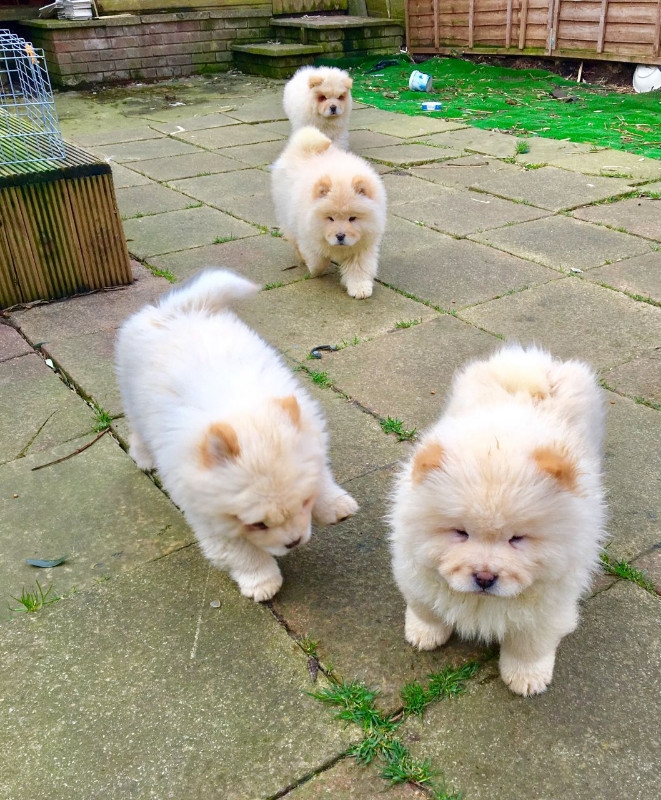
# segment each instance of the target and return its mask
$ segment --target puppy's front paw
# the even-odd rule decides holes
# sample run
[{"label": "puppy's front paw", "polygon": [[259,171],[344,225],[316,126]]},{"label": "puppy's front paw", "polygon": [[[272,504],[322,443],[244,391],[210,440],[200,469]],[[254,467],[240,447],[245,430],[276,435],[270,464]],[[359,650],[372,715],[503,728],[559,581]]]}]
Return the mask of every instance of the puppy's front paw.
[{"label": "puppy's front paw", "polygon": [[352,297],[359,299],[365,299],[371,296],[373,291],[373,284],[371,280],[355,281],[351,281],[347,280],[346,285],[347,293]]},{"label": "puppy's front paw", "polygon": [[445,644],[452,634],[453,627],[440,620],[430,623],[423,620],[414,612],[410,606],[407,606],[405,618],[405,637],[408,642],[419,650],[432,650]]},{"label": "puppy's front paw", "polygon": [[149,471],[155,468],[154,461],[150,451],[143,439],[135,433],[129,434],[129,454],[139,468],[144,471]]},{"label": "puppy's front paw", "polygon": [[243,595],[252,599],[256,602],[261,602],[269,600],[278,592],[282,585],[283,581],[281,573],[278,568],[277,573],[263,573],[246,577],[242,577],[234,576]]},{"label": "puppy's front paw", "polygon": [[330,498],[319,498],[314,506],[313,513],[315,520],[321,524],[334,524],[355,514],[359,508],[358,504],[352,496],[345,492],[343,492]]},{"label": "puppy's front paw", "polygon": [[555,654],[545,657],[535,662],[521,662],[510,656],[501,654],[499,665],[501,677],[510,690],[516,694],[524,696],[531,696],[544,692],[552,680]]}]

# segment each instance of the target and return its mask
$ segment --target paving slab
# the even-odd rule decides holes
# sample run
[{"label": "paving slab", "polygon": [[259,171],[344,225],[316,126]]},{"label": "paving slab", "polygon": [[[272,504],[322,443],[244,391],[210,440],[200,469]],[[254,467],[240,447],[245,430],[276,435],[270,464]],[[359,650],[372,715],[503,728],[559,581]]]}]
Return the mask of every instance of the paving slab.
[{"label": "paving slab", "polygon": [[147,259],[151,256],[212,244],[219,239],[233,239],[256,235],[258,232],[256,228],[221,211],[205,206],[201,206],[147,217],[125,220],[124,226],[129,252],[137,258]]},{"label": "paving slab", "polygon": [[285,144],[285,140],[277,139],[279,140],[253,144],[237,146],[224,150],[223,153],[240,162],[253,167],[266,166],[270,165],[278,158],[282,151]]},{"label": "paving slab", "polygon": [[435,200],[448,197],[448,190],[443,187],[422,178],[416,177],[410,169],[392,169],[382,176],[387,195],[388,207],[390,213],[398,205],[415,201]]},{"label": "paving slab", "polygon": [[661,309],[633,300],[622,294],[587,282],[575,277],[566,277],[513,295],[500,298],[460,312],[461,318],[505,338],[536,343],[547,348],[559,358],[580,358],[586,360],[599,370],[604,370],[628,360],[658,345],[661,333]]},{"label": "paving slab", "polygon": [[195,202],[180,193],[167,188],[157,183],[152,182],[148,184],[116,189],[116,196],[118,207],[123,220],[177,210],[181,210],[189,207]]},{"label": "paving slab", "polygon": [[429,797],[424,791],[409,784],[390,787],[379,775],[380,764],[373,764],[368,767],[359,765],[352,759],[343,759],[339,763],[290,792],[288,796],[292,800],[373,800],[382,796],[388,800],[425,800]]},{"label": "paving slab", "polygon": [[[7,722],[0,735],[4,757],[0,791],[4,797],[94,798],[171,798],[175,800],[201,800],[213,794],[226,800],[272,797],[284,787],[294,785],[336,757],[350,744],[352,733],[331,720],[330,712],[306,693],[312,689],[305,656],[264,607],[242,598],[224,575],[210,567],[192,547],[180,553],[50,607],[4,628],[0,667],[3,685],[2,716]],[[209,607],[212,600],[219,600],[220,608]]]},{"label": "paving slab", "polygon": [[276,222],[270,190],[270,175],[265,169],[239,169],[238,171],[172,182],[173,188],[212,206],[245,220],[270,227],[275,226]]},{"label": "paving slab", "polygon": [[[0,416],[0,463],[4,463],[29,453],[42,451],[92,431],[94,415],[90,407],[64,384],[36,353],[31,352],[18,357],[0,362],[0,389],[3,410]],[[0,334],[5,326],[0,326]]]},{"label": "paving slab", "polygon": [[216,245],[211,245],[158,256],[150,257],[150,264],[155,267],[170,271],[178,280],[182,280],[204,268],[216,266],[229,268],[260,284],[287,284],[301,279],[308,274],[307,269],[299,263],[291,245],[279,237],[275,237],[268,233],[261,234]]},{"label": "paving slab", "polygon": [[177,140],[212,150],[227,148],[239,145],[245,145],[282,139],[279,135],[257,125],[249,125],[239,124],[231,126],[205,129],[197,131],[186,131],[173,134],[173,137]]},{"label": "paving slab", "polygon": [[353,112],[350,119],[350,130],[366,128],[374,132],[395,136],[402,139],[418,138],[436,133],[458,130],[466,127],[463,123],[456,121],[437,119],[429,117],[413,117],[386,112],[375,109],[366,109]]},{"label": "paving slab", "polygon": [[573,212],[573,216],[577,218],[606,225],[610,227],[643,237],[657,241],[661,241],[661,199],[643,198],[630,198],[611,203],[578,209]]},{"label": "paving slab", "polygon": [[95,133],[79,134],[72,137],[76,143],[84,147],[97,148],[104,145],[143,141],[151,139],[159,139],[163,138],[164,133],[147,124],[131,127],[125,127],[107,130],[102,130]]},{"label": "paving slab", "polygon": [[442,309],[452,310],[488,300],[506,293],[554,279],[557,273],[542,266],[465,239],[458,240],[397,217],[392,216],[384,237],[382,263],[379,276],[382,281]]},{"label": "paving slab", "polygon": [[[180,513],[148,476],[140,471],[108,433],[82,452],[59,463],[32,470],[69,454],[94,439],[93,433],[88,435],[26,456],[0,466],[0,483],[3,487],[0,503],[0,539],[4,556],[0,568],[0,593],[3,598],[20,595],[23,588],[35,589],[35,578],[45,587],[52,583],[58,596],[85,588],[168,554],[191,543],[195,539]],[[24,563],[26,558],[54,559],[66,555],[67,561],[60,566],[38,570]],[[6,604],[2,604],[0,620],[12,616]]]},{"label": "paving slab", "polygon": [[33,352],[33,350],[22,337],[19,332],[7,324],[0,323],[0,363]]},{"label": "paving slab", "polygon": [[284,86],[284,82],[277,86],[276,90],[266,95],[253,99],[249,99],[240,106],[226,113],[237,120],[246,123],[268,122],[286,120],[287,118],[283,108],[282,99],[282,90]]},{"label": "paving slab", "polygon": [[500,158],[511,157],[515,155],[518,138],[508,134],[471,127],[465,127],[460,130],[454,130],[425,137],[425,141],[438,146],[443,146],[493,156]]},{"label": "paving slab", "polygon": [[485,674],[484,680],[471,682],[467,695],[429,707],[421,721],[408,720],[409,746],[416,757],[429,757],[456,787],[473,800],[509,800],[513,797],[546,799],[563,797],[575,800],[619,800],[626,785],[626,795],[634,800],[644,800],[656,796],[661,770],[659,764],[658,701],[661,652],[657,631],[661,622],[660,600],[634,585],[619,584],[587,602],[579,630],[560,645],[553,684],[545,694],[528,700],[511,694],[500,679]]},{"label": "paving slab", "polygon": [[[239,124],[239,121],[234,117],[222,112],[212,112],[214,113],[201,114],[193,116],[179,118],[176,120],[150,120],[150,126],[154,129],[168,135],[189,131],[202,130],[211,128],[224,127]],[[232,107],[228,106],[228,110]]]},{"label": "paving slab", "polygon": [[122,164],[151,159],[162,158],[197,152],[196,148],[185,142],[169,137],[161,137],[156,139],[144,140],[117,144],[99,145],[94,148],[95,152],[108,161],[112,160]]},{"label": "paving slab", "polygon": [[384,147],[374,147],[363,150],[362,154],[365,158],[387,164],[402,166],[412,166],[455,158],[462,154],[459,150],[413,143],[403,143]]},{"label": "paving slab", "polygon": [[468,188],[477,184],[483,179],[501,177],[506,181],[519,173],[520,168],[515,165],[492,158],[488,158],[482,155],[470,155],[465,157],[437,164],[422,165],[411,169],[412,174],[429,181],[451,187],[460,188]]},{"label": "paving slab", "polygon": [[567,271],[575,269],[586,270],[602,265],[608,262],[648,253],[650,249],[650,243],[643,239],[624,233],[564,216],[554,216],[475,234],[471,238],[552,268]]},{"label": "paving slab", "polygon": [[623,177],[636,181],[649,181],[661,178],[661,160],[642,157],[636,154],[618,150],[608,149],[603,149],[595,152],[559,155],[554,158],[547,159],[548,163],[561,168],[578,172],[587,175],[601,175],[607,177]]},{"label": "paving slab", "polygon": [[652,584],[657,594],[661,596],[661,549],[657,546],[653,551],[637,559],[634,563],[637,568],[644,572],[646,577]]},{"label": "paving slab", "polygon": [[393,328],[397,321],[417,318],[426,319],[436,316],[437,312],[378,284],[374,288],[372,297],[361,301],[350,297],[340,285],[338,276],[333,273],[322,277],[302,281],[262,293],[241,309],[241,317],[266,339],[295,361],[304,363],[306,367],[316,369],[315,362],[307,359],[310,350],[321,344],[337,344],[372,338]]},{"label": "paving slab", "polygon": [[434,193],[434,197],[398,204],[390,211],[398,216],[453,236],[462,236],[548,216],[548,212],[525,205],[467,190],[461,191],[444,187],[442,194]]},{"label": "paving slab", "polygon": [[402,420],[406,429],[423,430],[439,417],[444,407],[451,380],[455,370],[467,360],[489,354],[501,343],[494,337],[460,321],[449,315],[444,315],[407,329],[392,330],[370,341],[324,356],[324,369],[335,386],[363,407],[383,418],[388,416]]},{"label": "paving slab", "polygon": [[[111,167],[114,187],[116,189],[149,184],[151,182],[148,176],[139,173],[134,170],[115,163],[111,163]],[[137,167],[137,162],[133,162]]]},{"label": "paving slab", "polygon": [[13,323],[18,326],[33,345],[50,343],[66,338],[104,330],[112,330],[118,327],[125,318],[139,309],[144,305],[153,301],[170,288],[169,282],[163,278],[153,276],[148,270],[134,262],[134,283],[130,286],[71,298],[67,301],[38,305],[26,310],[18,310],[10,314]]},{"label": "paving slab", "polygon": [[524,164],[554,163],[555,159],[561,158],[566,156],[591,152],[593,145],[562,140],[549,139],[538,136],[531,136],[527,137],[519,137],[519,141],[523,141],[527,146],[527,152],[515,154],[517,163]]},{"label": "paving slab", "polygon": [[661,406],[661,345],[633,360],[612,368],[604,375],[604,379],[610,388],[622,394],[642,400],[652,405],[656,404]]},{"label": "paving slab", "polygon": [[198,150],[196,152],[184,155],[153,159],[137,162],[132,162],[132,168],[157,181],[168,181],[236,170],[241,167],[236,160],[214,152]]},{"label": "paving slab", "polygon": [[392,146],[401,142],[401,139],[393,136],[372,131],[367,129],[358,129],[350,132],[350,143],[349,147],[350,151],[365,157],[364,152],[367,148]]},{"label": "paving slab", "polygon": [[492,174],[481,173],[470,187],[506,198],[523,202],[553,211],[570,210],[576,207],[624,194],[632,190],[630,183],[624,179],[589,176],[549,167],[528,170],[515,166],[515,172]]},{"label": "paving slab", "polygon": [[657,303],[661,303],[661,251],[653,251],[648,254],[624,260],[595,269],[589,271],[585,276],[587,280],[604,283],[633,295],[651,299]]}]

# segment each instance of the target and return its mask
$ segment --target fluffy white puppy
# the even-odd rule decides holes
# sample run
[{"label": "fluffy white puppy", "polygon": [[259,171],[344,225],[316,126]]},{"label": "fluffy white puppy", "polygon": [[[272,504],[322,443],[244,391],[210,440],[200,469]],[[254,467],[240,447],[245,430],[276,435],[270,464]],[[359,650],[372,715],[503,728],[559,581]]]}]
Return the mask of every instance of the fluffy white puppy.
[{"label": "fluffy white puppy", "polygon": [[319,129],[339,147],[344,150],[348,149],[348,123],[352,105],[351,89],[353,81],[346,71],[333,67],[320,67],[306,66],[299,69],[285,86],[283,98],[284,110],[291,123],[293,132],[305,126],[313,126]]},{"label": "fluffy white puppy", "polygon": [[424,436],[398,479],[391,516],[391,537],[394,577],[407,602],[405,636],[417,649],[432,649],[445,643],[455,628],[461,636],[500,642],[500,674],[507,685],[517,694],[532,695],[543,691],[551,681],[557,644],[578,625],[578,601],[590,585],[604,538],[605,509],[600,466],[605,409],[601,391],[590,367],[577,361],[561,362],[539,348],[508,345],[486,360],[473,362],[455,376],[445,414]]},{"label": "fluffy white puppy", "polygon": [[260,287],[226,270],[208,270],[130,317],[120,328],[116,347],[117,371],[125,413],[131,428],[129,452],[142,470],[157,468],[165,488],[184,513],[206,555],[214,565],[230,572],[243,594],[257,601],[269,600],[281,587],[282,577],[274,556],[281,556],[310,539],[311,519],[323,524],[331,524],[357,512],[357,502],[336,483],[328,465],[326,424],[319,406],[299,384],[278,354],[226,307],[231,301],[252,296]]},{"label": "fluffy white puppy", "polygon": [[369,297],[373,290],[373,280],[377,273],[379,250],[386,219],[386,193],[381,179],[370,165],[358,156],[339,149],[322,133],[314,127],[305,127],[294,134],[284,151],[273,166],[271,174],[272,192],[278,224],[283,234],[294,246],[312,276],[323,275],[332,260],[339,264],[342,284],[350,296],[360,299]]}]

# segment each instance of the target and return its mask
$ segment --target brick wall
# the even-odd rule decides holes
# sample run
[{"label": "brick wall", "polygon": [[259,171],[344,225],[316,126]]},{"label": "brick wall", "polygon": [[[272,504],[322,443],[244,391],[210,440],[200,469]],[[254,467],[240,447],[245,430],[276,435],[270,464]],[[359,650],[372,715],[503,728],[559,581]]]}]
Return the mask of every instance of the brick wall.
[{"label": "brick wall", "polygon": [[187,75],[205,70],[230,68],[232,60],[231,44],[264,41],[274,37],[269,24],[273,9],[270,2],[264,5],[227,7],[205,11],[115,17],[87,21],[39,20],[23,22],[20,34],[45,52],[51,81],[55,85],[70,87],[103,82],[162,79]]}]

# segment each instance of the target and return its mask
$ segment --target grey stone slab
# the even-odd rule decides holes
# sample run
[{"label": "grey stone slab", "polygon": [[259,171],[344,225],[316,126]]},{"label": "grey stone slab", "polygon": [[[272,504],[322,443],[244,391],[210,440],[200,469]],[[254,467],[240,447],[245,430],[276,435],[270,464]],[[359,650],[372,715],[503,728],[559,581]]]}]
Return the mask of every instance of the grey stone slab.
[{"label": "grey stone slab", "polygon": [[30,453],[44,450],[78,437],[92,430],[94,418],[92,410],[62,382],[37,354],[32,353],[0,363],[0,391],[3,409],[0,419],[0,464]]},{"label": "grey stone slab", "polygon": [[285,144],[284,140],[278,139],[279,140],[247,145],[242,145],[228,148],[223,151],[224,154],[230,156],[240,162],[254,167],[271,165],[278,158],[282,151]]},{"label": "grey stone slab", "polygon": [[[636,403],[631,400],[611,394],[608,409],[607,432],[604,462],[605,480],[609,517],[607,528],[611,541],[608,551],[615,557],[631,560],[661,543],[661,458],[658,445],[661,435],[661,416],[658,411]],[[610,373],[606,373],[606,382],[610,385]]]},{"label": "grey stone slab", "polygon": [[398,144],[401,140],[397,137],[365,129],[352,130],[350,134],[349,147],[350,151],[365,157],[365,151],[370,148],[379,147],[383,147]]},{"label": "grey stone slab", "polygon": [[111,163],[112,174],[113,178],[113,184],[116,189],[149,184],[150,182],[149,178],[131,169],[116,163]]},{"label": "grey stone slab", "polygon": [[432,136],[426,137],[426,141],[435,145],[488,155],[501,158],[515,156],[517,137],[508,134],[471,127],[464,128],[436,134]]},{"label": "grey stone slab", "polygon": [[[130,570],[143,563],[157,559],[192,542],[194,536],[174,506],[108,434],[80,453],[60,462],[35,471],[34,468],[71,453],[94,438],[91,434],[10,462],[0,467],[0,480],[3,490],[0,500],[0,538],[3,554],[0,570],[1,597],[19,596],[23,588],[35,589],[35,578],[44,586],[52,583],[57,594],[61,595],[93,585],[99,581]],[[58,558],[66,555],[67,561],[60,566],[38,571],[24,562],[26,558]],[[10,612],[4,603],[0,618],[7,618]]]},{"label": "grey stone slab", "polygon": [[182,117],[176,120],[158,121],[151,121],[150,124],[152,128],[168,135],[172,135],[189,131],[202,130],[212,128],[222,127],[239,124],[238,120],[227,114],[222,112],[212,112],[214,113],[201,114],[188,117]]},{"label": "grey stone slab", "polygon": [[619,584],[587,602],[578,632],[566,638],[560,646],[553,684],[545,694],[529,700],[513,695],[494,674],[494,667],[462,697],[430,707],[421,721],[408,720],[409,746],[416,757],[431,757],[434,765],[443,770],[453,785],[474,800],[509,800],[513,797],[545,799],[565,797],[574,800],[621,800],[623,789],[632,800],[648,800],[656,795],[661,774],[658,753],[661,744],[657,722],[661,652],[657,633],[661,620],[659,600],[633,585]]},{"label": "grey stone slab", "polygon": [[63,331],[63,337],[42,346],[43,350],[79,389],[85,396],[90,398],[102,409],[112,415],[122,413],[122,407],[114,370],[114,352],[115,330],[104,330],[78,337],[67,336]]},{"label": "grey stone slab", "polygon": [[170,181],[235,170],[240,167],[235,160],[213,152],[199,150],[194,153],[184,155],[153,159],[139,162],[133,162],[133,168],[156,181]]},{"label": "grey stone slab", "polygon": [[235,119],[245,123],[255,123],[279,121],[286,120],[287,118],[282,105],[282,88],[280,90],[248,100],[238,107],[227,113]]},{"label": "grey stone slab", "polygon": [[367,766],[359,765],[352,759],[344,759],[328,770],[316,775],[310,780],[292,790],[289,794],[290,800],[374,800],[375,796],[380,799],[382,794],[389,800],[427,800],[427,793],[411,784],[391,786],[378,774],[382,765],[378,763]]},{"label": "grey stone slab", "polygon": [[448,190],[443,187],[422,178],[416,177],[410,169],[391,169],[382,176],[387,195],[389,211],[393,211],[395,207],[409,202],[440,199],[448,196]]},{"label": "grey stone slab", "polygon": [[[404,602],[392,578],[385,516],[395,474],[394,470],[384,469],[345,484],[361,506],[356,516],[330,528],[316,530],[307,546],[292,553],[280,562],[285,581],[272,603],[296,635],[307,635],[319,642],[318,651],[322,663],[331,664],[336,672],[345,679],[362,681],[380,692],[379,706],[392,710],[400,705],[400,691],[404,684],[415,679],[420,679],[450,663],[463,662],[483,651],[481,647],[453,638],[446,647],[438,651],[422,653],[415,651],[404,639]],[[408,454],[408,446],[402,443],[402,457]]]},{"label": "grey stone slab", "polygon": [[441,415],[454,371],[466,361],[492,352],[499,343],[497,339],[449,315],[444,315],[405,329],[395,329],[370,341],[324,356],[324,369],[335,386],[363,407],[383,418],[390,417],[403,420],[406,430],[426,428]]},{"label": "grey stone slab", "polygon": [[413,117],[387,112],[379,111],[375,109],[366,109],[353,112],[350,121],[350,129],[367,128],[372,131],[405,139],[418,138],[436,133],[458,130],[465,127],[461,122],[418,116]]},{"label": "grey stone slab", "polygon": [[265,122],[260,124],[260,129],[274,133],[284,138],[288,138],[291,132],[291,126],[289,120],[285,119],[280,121],[272,122]]},{"label": "grey stone slab", "polygon": [[661,596],[661,549],[657,548],[655,550],[637,559],[634,564],[637,569],[641,570],[654,587],[657,594]]},{"label": "grey stone slab", "polygon": [[574,269],[586,270],[614,261],[648,253],[651,247],[647,241],[631,235],[564,216],[555,216],[550,218],[521,223],[507,227],[475,234],[471,238],[555,269],[567,271]]},{"label": "grey stone slab", "polygon": [[238,124],[237,125],[193,131],[186,131],[174,134],[177,140],[213,150],[221,149],[236,146],[276,140],[280,139],[279,135],[255,125]]},{"label": "grey stone slab", "polygon": [[121,164],[144,160],[168,157],[197,152],[197,148],[182,141],[167,137],[116,144],[102,145],[95,147],[95,151],[108,161],[112,160]]},{"label": "grey stone slab", "polygon": [[661,162],[657,159],[645,158],[633,153],[610,149],[603,149],[595,152],[561,155],[555,158],[547,159],[549,163],[561,168],[578,172],[587,175],[599,175],[607,177],[623,177],[636,181],[648,181],[661,178]]},{"label": "grey stone slab", "polygon": [[106,330],[112,330],[118,327],[125,318],[146,304],[152,302],[171,287],[169,282],[163,278],[155,277],[141,265],[134,272],[135,279],[133,284],[127,287],[80,296],[61,302],[35,306],[29,309],[12,312],[11,317],[14,323],[32,343],[50,344],[61,339]]},{"label": "grey stone slab", "polygon": [[399,204],[390,208],[393,214],[453,236],[462,236],[512,224],[548,216],[549,212],[469,190],[464,191],[445,188],[441,195]]},{"label": "grey stone slab", "polygon": [[172,182],[173,187],[199,200],[238,217],[262,225],[273,227],[276,223],[270,192],[270,178],[267,171],[259,169],[244,169],[239,171]]},{"label": "grey stone slab", "polygon": [[630,198],[607,204],[578,209],[573,212],[573,216],[577,218],[606,225],[610,227],[653,240],[661,241],[661,199],[643,198]]},{"label": "grey stone slab", "polygon": [[506,177],[516,175],[519,169],[516,165],[480,155],[471,155],[438,164],[423,165],[411,169],[412,174],[422,179],[450,187],[467,189],[476,184],[481,180],[489,177],[498,176]]},{"label": "grey stone slab", "polygon": [[638,187],[638,190],[643,193],[650,196],[659,196],[661,193],[661,182],[657,182],[655,183],[649,183]]},{"label": "grey stone slab", "polygon": [[522,169],[517,166],[514,173],[480,174],[470,187],[506,198],[529,203],[552,211],[569,210],[579,206],[627,193],[632,189],[630,183],[624,179],[586,176],[552,167],[545,167],[530,170]]},{"label": "grey stone slab", "polygon": [[[2,716],[6,720],[0,738],[4,755],[0,791],[4,797],[95,798],[171,798],[175,800],[199,800],[214,795],[225,800],[272,797],[338,756],[356,735],[331,719],[331,712],[306,693],[312,688],[305,657],[266,608],[242,598],[224,575],[210,567],[192,547],[182,552],[48,608],[31,617],[4,628],[0,666],[3,687]],[[219,608],[209,607],[212,600],[220,601]]]},{"label": "grey stone slab", "polygon": [[661,304],[661,251],[654,251],[645,255],[624,260],[592,270],[585,276],[587,280],[604,283],[631,294],[651,299]]},{"label": "grey stone slab", "polygon": [[371,298],[361,301],[351,298],[341,286],[337,275],[331,274],[323,277],[303,281],[262,293],[241,309],[241,316],[268,340],[293,359],[314,368],[314,362],[306,361],[311,348],[321,344],[337,344],[372,338],[392,328],[398,320],[419,318],[426,319],[436,316],[436,312],[387,288],[376,284]]},{"label": "grey stone slab", "polygon": [[609,387],[620,393],[633,398],[639,398],[649,403],[661,405],[661,343],[658,347],[635,359],[612,368],[603,376]]},{"label": "grey stone slab", "polygon": [[518,140],[524,142],[528,148],[526,153],[515,154],[516,161],[521,164],[553,164],[557,166],[556,160],[571,155],[586,153],[590,152],[594,147],[589,144],[545,138],[538,136],[531,136],[529,137],[518,137]]},{"label": "grey stone slab", "polygon": [[102,130],[95,133],[79,134],[74,137],[75,142],[81,146],[95,148],[104,145],[143,141],[151,139],[158,139],[163,138],[163,133],[148,124],[132,127],[124,127],[107,130]]},{"label": "grey stone slab", "polygon": [[227,267],[261,284],[269,284],[290,283],[307,276],[307,269],[299,264],[298,260],[291,246],[281,238],[266,233],[216,245],[206,246],[150,258],[150,264],[158,268],[170,271],[178,280],[182,280],[204,268],[214,266]]},{"label": "grey stone slab", "polygon": [[27,343],[16,330],[9,325],[0,323],[0,363],[33,352],[32,348]]},{"label": "grey stone slab", "polygon": [[536,343],[547,348],[560,358],[583,358],[599,369],[607,369],[659,345],[661,333],[661,309],[633,300],[622,294],[587,282],[578,278],[568,277],[507,296],[461,312],[461,318],[506,338]]},{"label": "grey stone slab", "polygon": [[124,188],[116,190],[117,203],[122,219],[127,219],[161,213],[176,210],[180,210],[190,207],[192,202],[190,198],[156,183],[152,182],[148,184]]},{"label": "grey stone slab", "polygon": [[138,258],[144,259],[154,255],[183,250],[193,247],[209,245],[220,239],[232,239],[255,235],[258,231],[253,227],[238,219],[218,210],[203,206],[195,208],[173,211],[147,217],[125,220],[124,226],[129,252]]},{"label": "grey stone slab", "polygon": [[460,155],[460,151],[441,147],[435,147],[422,144],[408,143],[404,143],[382,147],[365,148],[362,153],[365,158],[387,164],[402,166],[410,166],[439,161],[455,158]]},{"label": "grey stone slab", "polygon": [[408,221],[392,217],[384,238],[380,279],[390,285],[443,309],[454,309],[488,300],[504,294],[553,279],[557,274],[547,268],[465,239],[458,240]]}]

